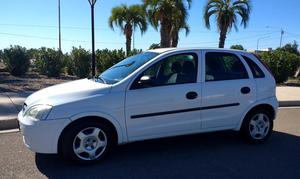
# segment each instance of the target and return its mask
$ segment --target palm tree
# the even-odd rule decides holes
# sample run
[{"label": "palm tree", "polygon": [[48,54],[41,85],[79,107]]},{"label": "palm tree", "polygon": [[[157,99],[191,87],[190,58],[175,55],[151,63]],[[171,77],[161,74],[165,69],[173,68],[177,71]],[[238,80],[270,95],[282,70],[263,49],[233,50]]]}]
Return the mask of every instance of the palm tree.
[{"label": "palm tree", "polygon": [[136,5],[128,6],[124,4],[121,5],[116,7],[112,9],[110,18],[109,19],[109,25],[114,31],[114,26],[121,28],[121,29],[123,33],[126,37],[126,54],[129,54],[131,50],[131,42],[133,31],[138,27],[140,30],[142,34],[147,30],[147,19],[142,6],[140,5]]},{"label": "palm tree", "polygon": [[190,27],[189,26],[186,22],[186,19],[181,18],[176,16],[174,16],[172,21],[171,36],[171,47],[177,47],[179,39],[179,34],[180,30],[185,30],[186,34],[186,36],[188,35],[190,31]]},{"label": "palm tree", "polygon": [[186,19],[188,13],[188,9],[190,9],[192,0],[143,0],[148,17],[150,22],[153,27],[157,30],[158,27],[160,27],[160,32],[161,40],[160,44],[162,48],[169,47],[171,46],[172,37],[171,32],[172,34],[172,21],[174,20],[174,16],[175,16],[179,17],[176,15],[180,14],[180,19]]},{"label": "palm tree", "polygon": [[237,30],[238,30],[237,25],[237,20],[238,22],[237,16],[241,16],[241,25],[245,28],[247,27],[249,20],[250,13],[251,11],[250,0],[208,0],[204,10],[204,16],[205,24],[208,29],[210,29],[210,17],[215,14],[216,18],[217,26],[220,33],[219,44],[219,48],[224,48],[225,41],[227,33],[231,30],[232,26],[233,27]]}]

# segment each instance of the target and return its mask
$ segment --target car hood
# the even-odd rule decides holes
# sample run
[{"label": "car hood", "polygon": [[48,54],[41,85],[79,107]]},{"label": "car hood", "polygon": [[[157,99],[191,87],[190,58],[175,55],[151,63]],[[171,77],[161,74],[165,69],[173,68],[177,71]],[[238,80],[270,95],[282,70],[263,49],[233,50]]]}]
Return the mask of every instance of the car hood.
[{"label": "car hood", "polygon": [[52,86],[41,90],[34,93],[28,97],[25,101],[25,102],[28,107],[39,104],[48,104],[53,106],[71,102],[76,101],[82,100],[93,96],[102,95],[110,92],[111,86],[109,85],[93,81],[94,80],[84,79],[80,79],[82,80],[78,80],[61,84]]}]

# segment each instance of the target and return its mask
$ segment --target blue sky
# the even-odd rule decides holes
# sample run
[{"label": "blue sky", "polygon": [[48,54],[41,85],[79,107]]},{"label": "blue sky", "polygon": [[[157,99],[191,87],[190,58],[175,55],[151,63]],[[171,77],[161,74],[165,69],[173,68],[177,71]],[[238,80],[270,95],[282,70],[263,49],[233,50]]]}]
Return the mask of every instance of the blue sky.
[{"label": "blue sky", "polygon": [[[0,11],[1,20],[0,21],[0,49],[8,47],[11,45],[21,45],[30,48],[38,48],[42,46],[53,48],[58,48],[58,40],[57,0],[1,0]],[[300,42],[300,25],[299,21],[300,15],[300,0],[252,0],[253,10],[251,16],[250,23],[247,29],[240,27],[238,33],[234,30],[228,35],[225,47],[229,47],[233,44],[241,44],[248,49],[256,49],[257,39],[262,38],[259,45],[259,49],[271,47],[275,48],[279,46],[280,32],[280,28],[283,28],[286,32],[283,39],[283,43],[289,43],[295,40]],[[90,8],[88,0],[61,0],[62,36],[62,47],[64,52],[70,51],[74,45],[76,47],[81,46],[89,50],[91,45],[90,24]],[[130,5],[131,4],[141,3],[141,0],[98,0],[95,9],[96,43],[96,49],[102,49],[107,48],[111,49],[120,48],[125,48],[125,38],[119,29],[111,30],[108,26],[108,20],[112,8],[123,3]],[[213,22],[211,31],[205,28],[203,20],[203,7],[207,0],[193,0],[193,2],[188,22],[191,28],[191,33],[186,38],[183,31],[180,35],[179,47],[217,47],[219,35]],[[159,33],[150,26],[148,30],[142,37],[138,30],[135,34],[135,47],[141,49],[146,49],[153,43],[158,43],[160,39]],[[269,26],[273,28],[265,28]]]}]

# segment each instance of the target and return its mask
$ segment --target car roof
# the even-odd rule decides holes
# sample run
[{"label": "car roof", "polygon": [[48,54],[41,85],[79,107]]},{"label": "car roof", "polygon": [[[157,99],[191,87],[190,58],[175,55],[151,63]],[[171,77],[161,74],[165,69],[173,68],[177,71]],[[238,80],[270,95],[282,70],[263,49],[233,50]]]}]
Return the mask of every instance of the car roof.
[{"label": "car roof", "polygon": [[240,50],[231,49],[221,48],[160,48],[156,49],[147,50],[148,52],[152,52],[161,54],[167,52],[186,51],[184,50],[212,50],[230,52],[230,51],[233,52],[238,52],[247,53],[246,51]]}]

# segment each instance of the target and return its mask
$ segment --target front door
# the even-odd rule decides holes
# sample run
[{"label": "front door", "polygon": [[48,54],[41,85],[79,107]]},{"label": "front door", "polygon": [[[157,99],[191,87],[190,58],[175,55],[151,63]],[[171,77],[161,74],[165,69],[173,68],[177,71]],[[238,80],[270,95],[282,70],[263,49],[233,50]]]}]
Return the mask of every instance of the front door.
[{"label": "front door", "polygon": [[198,109],[201,104],[201,84],[197,83],[198,75],[198,55],[195,53],[184,53],[169,56],[157,62],[138,76],[126,93],[126,102],[125,106],[127,129],[128,137],[130,141],[168,136],[184,134],[196,132],[201,129],[200,111]]}]

